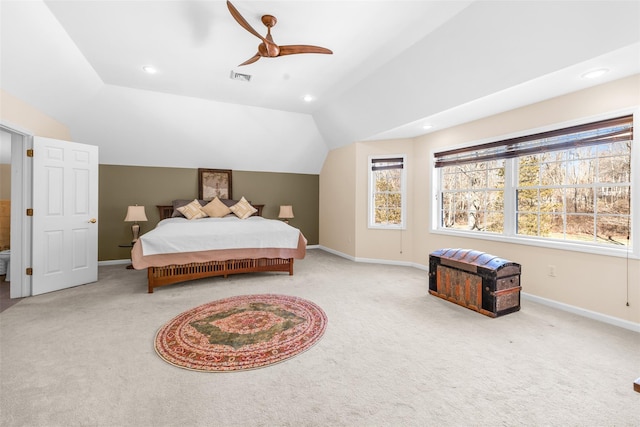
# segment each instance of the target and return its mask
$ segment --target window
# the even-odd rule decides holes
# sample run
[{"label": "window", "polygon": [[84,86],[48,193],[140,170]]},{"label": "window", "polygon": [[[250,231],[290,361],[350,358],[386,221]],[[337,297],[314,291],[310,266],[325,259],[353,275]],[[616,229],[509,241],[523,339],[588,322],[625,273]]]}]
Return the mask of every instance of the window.
[{"label": "window", "polygon": [[405,158],[404,154],[399,156],[369,157],[369,227],[376,228],[405,228],[405,183],[406,179]]},{"label": "window", "polygon": [[495,232],[500,233],[504,231],[504,159],[494,161],[487,161],[443,167],[441,174],[442,191],[441,208],[442,226],[448,228]]},{"label": "window", "polygon": [[605,248],[630,248],[632,219],[631,205],[632,191],[639,191],[631,186],[633,123],[633,117],[629,115],[542,133],[459,149],[435,153],[438,202],[437,229],[470,232],[477,234],[512,237],[522,239],[562,242]]}]

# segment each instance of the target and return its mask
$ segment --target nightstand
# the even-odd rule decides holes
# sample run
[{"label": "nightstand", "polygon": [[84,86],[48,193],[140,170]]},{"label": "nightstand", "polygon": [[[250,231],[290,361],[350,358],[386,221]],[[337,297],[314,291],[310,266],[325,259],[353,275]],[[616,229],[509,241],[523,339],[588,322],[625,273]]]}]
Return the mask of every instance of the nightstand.
[{"label": "nightstand", "polygon": [[[132,248],[133,246],[133,244],[131,243],[127,244],[122,244],[118,245],[119,247],[124,248]],[[126,266],[126,269],[133,269],[133,268],[132,264],[130,264]]]}]

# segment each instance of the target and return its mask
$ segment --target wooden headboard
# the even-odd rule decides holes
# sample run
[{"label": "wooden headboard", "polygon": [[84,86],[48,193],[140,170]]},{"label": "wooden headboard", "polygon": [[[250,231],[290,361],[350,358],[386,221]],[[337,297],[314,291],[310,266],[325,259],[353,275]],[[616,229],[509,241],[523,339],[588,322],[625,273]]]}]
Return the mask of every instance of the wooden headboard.
[{"label": "wooden headboard", "polygon": [[[171,217],[173,213],[173,205],[155,205],[158,209],[160,220],[166,219]],[[252,204],[252,206],[258,210],[253,216],[262,216],[262,211],[264,206],[263,204],[257,205],[259,204]]]}]

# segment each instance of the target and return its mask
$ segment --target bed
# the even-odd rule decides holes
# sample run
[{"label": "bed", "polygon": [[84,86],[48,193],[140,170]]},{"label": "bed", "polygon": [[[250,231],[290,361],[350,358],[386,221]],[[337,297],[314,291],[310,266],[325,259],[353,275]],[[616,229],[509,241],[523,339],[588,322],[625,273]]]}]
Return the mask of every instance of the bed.
[{"label": "bed", "polygon": [[[246,218],[241,219],[232,214],[219,218],[206,218],[188,219],[177,214],[177,209],[183,201],[174,201],[173,205],[164,205],[158,206],[160,221],[155,229],[141,236],[132,248],[132,264],[135,269],[147,269],[148,285],[148,292],[153,294],[154,288],[206,277],[257,272],[287,272],[293,276],[294,259],[303,259],[306,254],[306,239],[300,231],[279,220],[266,219],[262,217],[262,205],[253,205],[255,212]],[[229,207],[240,201],[220,199]],[[201,204],[207,204],[201,200]]]}]

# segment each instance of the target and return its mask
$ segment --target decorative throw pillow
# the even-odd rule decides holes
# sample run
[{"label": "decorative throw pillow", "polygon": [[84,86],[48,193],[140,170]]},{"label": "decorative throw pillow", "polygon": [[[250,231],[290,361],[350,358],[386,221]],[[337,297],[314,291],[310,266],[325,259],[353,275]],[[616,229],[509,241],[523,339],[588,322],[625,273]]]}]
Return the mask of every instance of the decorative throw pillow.
[{"label": "decorative throw pillow", "polygon": [[213,200],[200,209],[210,217],[215,218],[220,218],[232,213],[231,209],[225,205],[217,196]]},{"label": "decorative throw pillow", "polygon": [[194,199],[192,202],[184,206],[178,208],[178,212],[179,210],[188,220],[203,218],[207,216],[207,214],[201,210],[201,206],[197,199]]},{"label": "decorative throw pillow", "polygon": [[[173,209],[172,217],[186,217],[177,209],[184,206],[187,205],[192,202],[192,199],[177,199],[172,201]],[[198,200],[201,206],[207,205],[208,201],[202,200]]]},{"label": "decorative throw pillow", "polygon": [[237,217],[241,219],[245,219],[253,215],[258,210],[252,206],[243,196],[239,202],[229,208]]}]

